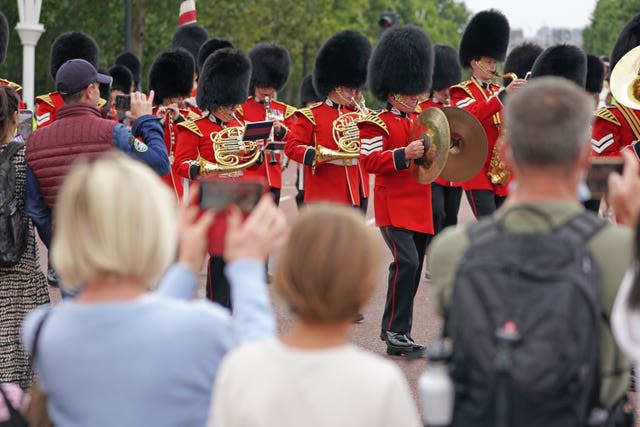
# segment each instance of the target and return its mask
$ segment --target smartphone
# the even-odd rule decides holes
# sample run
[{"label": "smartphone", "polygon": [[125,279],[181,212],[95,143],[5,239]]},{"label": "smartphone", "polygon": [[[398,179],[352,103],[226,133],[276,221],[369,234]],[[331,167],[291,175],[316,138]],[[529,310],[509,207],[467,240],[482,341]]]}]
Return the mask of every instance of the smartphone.
[{"label": "smartphone", "polygon": [[130,101],[130,95],[117,95],[115,98],[114,106],[115,104],[115,109],[119,111],[129,111],[131,106]]},{"label": "smartphone", "polygon": [[616,172],[621,174],[623,170],[623,157],[603,156],[601,157],[595,157],[591,159],[591,166],[588,172],[586,182],[587,186],[592,194],[592,199],[598,199],[607,193],[608,177],[611,172]]},{"label": "smartphone", "polygon": [[33,119],[33,111],[25,109],[21,109],[19,112],[19,122],[17,130],[17,133],[21,135],[24,140],[26,141],[33,130],[34,126]]}]

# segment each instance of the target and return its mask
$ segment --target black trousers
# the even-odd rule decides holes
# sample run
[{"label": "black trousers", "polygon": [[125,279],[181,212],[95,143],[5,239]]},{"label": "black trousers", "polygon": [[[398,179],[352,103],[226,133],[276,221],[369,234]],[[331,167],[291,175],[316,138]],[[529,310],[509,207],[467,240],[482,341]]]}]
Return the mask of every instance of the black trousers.
[{"label": "black trousers", "polygon": [[270,187],[269,190],[272,195],[273,195],[276,206],[279,206],[280,197],[281,191],[281,189],[272,187]]},{"label": "black trousers", "polygon": [[446,227],[458,224],[457,223],[458,212],[461,200],[462,190],[460,187],[446,187],[432,182],[432,204],[434,228],[435,235],[436,234]]},{"label": "black trousers", "polygon": [[365,198],[362,194],[362,192],[361,191],[360,198],[360,206],[357,206],[357,207],[362,213],[362,214],[366,216],[368,205],[368,198]]},{"label": "black trousers", "polygon": [[600,206],[600,199],[591,199],[584,202],[583,201],[583,206],[588,210],[598,214]]},{"label": "black trousers", "polygon": [[465,190],[466,196],[475,217],[478,218],[492,214],[503,204],[506,197],[495,195],[491,190]]},{"label": "black trousers", "polygon": [[206,291],[206,298],[223,306],[228,308],[232,307],[230,287],[229,283],[224,273],[224,269],[226,264],[222,256],[211,256],[209,261],[207,274]]},{"label": "black trousers", "polygon": [[393,260],[389,266],[388,285],[386,300],[381,326],[381,330],[409,334],[411,333],[413,305],[414,299],[419,285],[424,258],[426,248],[432,236],[428,234],[414,232],[409,230],[389,226],[380,228],[384,240],[393,255]]}]

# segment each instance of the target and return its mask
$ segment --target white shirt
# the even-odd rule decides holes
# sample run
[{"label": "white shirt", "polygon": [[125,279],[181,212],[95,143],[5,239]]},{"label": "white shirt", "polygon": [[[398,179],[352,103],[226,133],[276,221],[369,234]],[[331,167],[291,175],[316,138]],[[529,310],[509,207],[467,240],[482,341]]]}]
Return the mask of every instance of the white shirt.
[{"label": "white shirt", "polygon": [[416,407],[403,374],[394,363],[351,345],[319,350],[304,350],[287,347],[275,337],[246,345],[229,354],[223,362],[217,378],[208,426],[257,427],[275,426],[280,427],[348,426],[353,427],[398,426],[407,427],[422,426]]}]

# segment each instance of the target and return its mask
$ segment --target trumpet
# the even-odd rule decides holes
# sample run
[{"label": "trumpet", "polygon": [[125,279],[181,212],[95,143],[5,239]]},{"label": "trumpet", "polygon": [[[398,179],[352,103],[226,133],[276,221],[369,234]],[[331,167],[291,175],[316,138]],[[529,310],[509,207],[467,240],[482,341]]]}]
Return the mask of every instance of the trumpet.
[{"label": "trumpet", "polygon": [[519,79],[518,78],[518,77],[515,73],[511,72],[501,74],[496,71],[491,71],[486,68],[480,61],[475,61],[476,64],[482,71],[493,75],[493,78],[503,78],[501,79],[509,78],[513,80]]},{"label": "trumpet", "polygon": [[210,135],[213,146],[214,156],[217,163],[210,162],[199,156],[198,161],[201,175],[206,176],[216,174],[237,172],[247,168],[256,163],[260,156],[264,143],[256,141],[243,141],[244,128],[239,126],[235,126],[222,129],[221,131]]}]

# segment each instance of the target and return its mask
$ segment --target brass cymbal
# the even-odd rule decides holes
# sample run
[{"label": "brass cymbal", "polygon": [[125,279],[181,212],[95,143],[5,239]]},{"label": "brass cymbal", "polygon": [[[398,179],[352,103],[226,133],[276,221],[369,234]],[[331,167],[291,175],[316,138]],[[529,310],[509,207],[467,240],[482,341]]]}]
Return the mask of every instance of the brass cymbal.
[{"label": "brass cymbal", "polygon": [[450,138],[449,125],[446,117],[441,110],[433,107],[425,110],[418,116],[414,122],[410,131],[410,142],[419,139],[424,139],[426,148],[423,157],[414,161],[410,166],[411,172],[416,181],[422,184],[428,184],[434,181],[438,177],[445,166],[449,152]]},{"label": "brass cymbal", "polygon": [[640,109],[640,80],[639,76],[640,68],[640,45],[626,53],[616,64],[614,68],[611,72],[610,83],[610,89],[613,96],[617,102],[629,108],[636,109]]},{"label": "brass cymbal", "polygon": [[446,107],[441,110],[448,121],[451,135],[451,139],[447,162],[439,177],[447,181],[463,181],[471,178],[478,173],[486,161],[488,154],[488,144],[485,132],[480,122],[471,114],[464,110],[451,107]]}]

